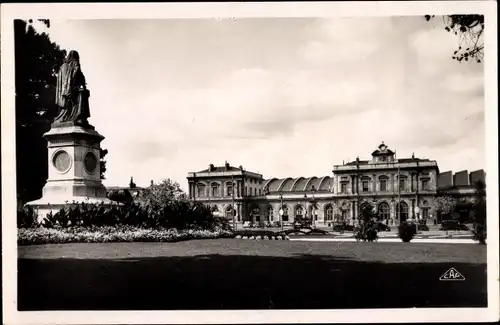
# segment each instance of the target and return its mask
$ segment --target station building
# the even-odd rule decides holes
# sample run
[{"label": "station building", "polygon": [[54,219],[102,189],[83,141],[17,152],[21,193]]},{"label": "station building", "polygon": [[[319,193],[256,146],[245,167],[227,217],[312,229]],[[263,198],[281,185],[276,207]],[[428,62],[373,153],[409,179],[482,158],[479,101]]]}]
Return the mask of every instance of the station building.
[{"label": "station building", "polygon": [[356,160],[334,166],[330,175],[292,178],[264,178],[261,174],[249,171],[240,166],[232,166],[227,162],[222,166],[209,165],[207,169],[188,173],[189,197],[212,207],[215,213],[231,219],[235,218],[236,222],[276,222],[291,223],[297,218],[310,218],[316,226],[328,226],[335,222],[342,221],[353,224],[363,206],[368,204],[388,225],[396,225],[407,219],[423,218],[431,222],[441,222],[432,210],[433,200],[439,195],[449,195],[461,202],[469,202],[459,214],[471,216],[471,202],[475,193],[473,185],[476,180],[484,180],[484,171],[448,173],[440,174],[437,161],[418,158],[414,156],[407,158],[396,158],[396,154],[382,142],[372,153],[370,160]]}]

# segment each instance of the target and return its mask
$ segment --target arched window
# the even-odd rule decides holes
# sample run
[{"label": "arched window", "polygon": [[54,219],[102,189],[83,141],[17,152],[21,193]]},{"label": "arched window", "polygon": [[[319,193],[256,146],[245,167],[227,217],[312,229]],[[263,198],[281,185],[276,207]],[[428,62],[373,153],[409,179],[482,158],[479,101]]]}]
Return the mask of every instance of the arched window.
[{"label": "arched window", "polygon": [[388,203],[384,202],[383,202],[379,204],[378,209],[378,214],[381,219],[386,220],[390,218],[390,207]]},{"label": "arched window", "polygon": [[272,206],[268,206],[267,211],[267,217],[268,221],[272,221],[273,219],[273,208]]},{"label": "arched window", "polygon": [[211,187],[212,189],[212,197],[219,197],[219,184],[217,183],[212,183]]},{"label": "arched window", "polygon": [[252,217],[253,217],[255,221],[260,221],[260,210],[259,206],[255,205],[252,205],[250,209],[250,213]]},{"label": "arched window", "polygon": [[397,216],[399,220],[404,221],[408,219],[408,204],[404,202],[400,202],[397,206]]},{"label": "arched window", "polygon": [[302,218],[304,214],[302,206],[298,205],[295,210],[295,218]]},{"label": "arched window", "polygon": [[289,211],[288,206],[284,205],[282,208],[283,210],[282,221],[286,222],[289,221]]},{"label": "arched window", "polygon": [[197,196],[200,197],[205,197],[206,195],[206,188],[205,184],[198,184],[197,187]]},{"label": "arched window", "polygon": [[334,213],[333,207],[330,205],[329,204],[326,208],[325,213],[326,217],[326,221],[333,221],[333,217]]},{"label": "arched window", "polygon": [[430,217],[430,208],[428,203],[429,202],[425,200],[422,202],[422,206],[420,210],[420,216],[422,219],[426,219]]},{"label": "arched window", "polygon": [[226,218],[231,219],[232,219],[235,211],[234,210],[232,206],[230,205],[226,207],[225,214]]}]

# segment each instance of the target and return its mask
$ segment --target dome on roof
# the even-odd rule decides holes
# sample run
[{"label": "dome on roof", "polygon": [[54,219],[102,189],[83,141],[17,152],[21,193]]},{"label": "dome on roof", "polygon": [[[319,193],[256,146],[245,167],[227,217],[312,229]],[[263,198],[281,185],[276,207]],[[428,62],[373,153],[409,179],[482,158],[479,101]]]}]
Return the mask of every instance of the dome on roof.
[{"label": "dome on roof", "polygon": [[[309,178],[308,177],[306,184],[305,184],[303,189],[302,190],[306,191],[311,190],[313,185],[314,185],[314,183],[317,179],[318,178],[314,176]],[[316,189],[316,186],[315,187]]]},{"label": "dome on roof", "polygon": [[267,186],[269,192],[275,192],[277,191],[279,186],[283,180],[283,179],[272,178],[268,183]]},{"label": "dome on roof", "polygon": [[287,178],[285,182],[284,181],[282,187],[281,185],[281,190],[284,191],[291,191],[292,186],[295,180],[292,178]]},{"label": "dome on roof", "polygon": [[306,184],[308,179],[304,178],[305,177],[301,177],[299,178],[298,178],[294,186],[293,191],[302,191],[304,188],[305,184]]},{"label": "dome on roof", "polygon": [[321,181],[318,186],[318,190],[326,191],[330,191],[333,184],[333,180],[331,177],[327,176],[326,176],[322,178]]}]

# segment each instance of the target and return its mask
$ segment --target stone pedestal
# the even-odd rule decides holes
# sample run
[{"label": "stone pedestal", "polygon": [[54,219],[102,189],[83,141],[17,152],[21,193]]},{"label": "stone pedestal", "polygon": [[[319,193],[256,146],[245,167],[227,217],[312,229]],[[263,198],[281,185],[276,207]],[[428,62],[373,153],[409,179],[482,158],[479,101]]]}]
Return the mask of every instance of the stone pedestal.
[{"label": "stone pedestal", "polygon": [[50,212],[55,213],[63,207],[82,202],[89,203],[103,203],[110,206],[113,202],[107,199],[106,190],[100,179],[100,142],[105,138],[89,125],[76,125],[72,122],[63,124],[53,125],[49,132],[44,135],[48,142],[48,178],[43,190],[42,198],[26,204],[33,207],[38,212],[40,221]]}]

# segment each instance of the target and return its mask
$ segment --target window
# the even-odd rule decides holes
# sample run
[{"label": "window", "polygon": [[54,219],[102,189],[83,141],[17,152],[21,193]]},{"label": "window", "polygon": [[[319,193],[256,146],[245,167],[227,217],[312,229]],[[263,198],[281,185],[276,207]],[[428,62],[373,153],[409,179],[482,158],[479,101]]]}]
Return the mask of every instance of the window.
[{"label": "window", "polygon": [[425,219],[429,218],[429,212],[430,208],[428,207],[425,207],[421,208],[421,218]]},{"label": "window", "polygon": [[197,196],[200,197],[204,197],[206,194],[206,188],[204,184],[199,184],[197,188]]},{"label": "window", "polygon": [[295,218],[302,218],[303,216],[303,210],[302,206],[297,206],[295,212]]},{"label": "window", "polygon": [[382,162],[385,162],[387,157],[386,156],[382,156],[380,157]]},{"label": "window", "polygon": [[233,194],[233,186],[230,182],[228,185],[227,183],[227,194],[228,196],[232,196]]},{"label": "window", "polygon": [[408,206],[405,202],[401,202],[401,203],[397,205],[397,217],[402,221],[407,220],[408,218]]},{"label": "window", "polygon": [[212,196],[214,197],[218,197],[219,195],[219,185],[217,184],[212,184]]},{"label": "window", "polygon": [[328,221],[332,221],[333,219],[333,208],[332,206],[328,206],[326,209],[326,220]]},{"label": "window", "polygon": [[348,219],[349,217],[349,211],[347,210],[342,210],[341,214],[342,216],[342,220],[344,220],[344,221]]},{"label": "window", "polygon": [[258,189],[254,188],[254,196],[257,196],[257,190]]},{"label": "window", "polygon": [[287,206],[283,206],[282,208],[283,210],[282,221],[285,222],[289,221],[289,211]]},{"label": "window", "polygon": [[225,213],[225,217],[228,219],[232,219],[233,218],[234,208],[233,210],[232,206],[228,206],[226,209]]},{"label": "window", "polygon": [[406,190],[405,189],[405,179],[403,178],[402,177],[399,181],[399,189],[402,191]]},{"label": "window", "polygon": [[339,192],[343,193],[346,193],[347,191],[347,183],[341,183],[341,191]]},{"label": "window", "polygon": [[369,181],[367,180],[363,180],[362,183],[362,191],[364,192],[368,192],[369,190]]},{"label": "window", "polygon": [[259,195],[263,194],[262,193],[262,190],[260,188],[259,190]]},{"label": "window", "polygon": [[267,215],[268,221],[272,221],[273,219],[273,208],[272,206],[268,206],[267,211]]},{"label": "window", "polygon": [[380,178],[380,191],[387,191],[387,178],[383,177],[384,178]]},{"label": "window", "polygon": [[378,208],[378,214],[380,218],[385,220],[390,218],[390,209],[389,204],[388,204],[384,202],[380,204]]},{"label": "window", "polygon": [[422,181],[422,190],[428,190],[429,188],[429,180],[425,179],[423,180]]}]

